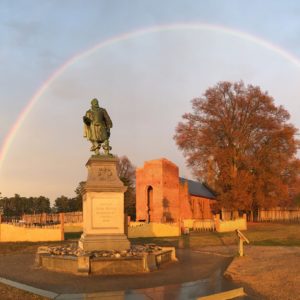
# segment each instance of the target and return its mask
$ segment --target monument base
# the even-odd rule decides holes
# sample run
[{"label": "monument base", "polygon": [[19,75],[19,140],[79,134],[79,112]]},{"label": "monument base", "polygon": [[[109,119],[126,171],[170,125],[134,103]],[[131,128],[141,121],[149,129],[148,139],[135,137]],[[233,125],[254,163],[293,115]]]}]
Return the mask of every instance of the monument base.
[{"label": "monument base", "polygon": [[[150,272],[159,270],[161,265],[177,261],[174,247],[161,247],[149,248],[139,245],[127,250],[126,253],[114,253],[114,251],[108,251],[106,256],[94,254],[98,252],[83,253],[78,256],[71,254],[72,250],[63,255],[59,254],[56,255],[52,253],[51,247],[39,247],[36,257],[36,266],[42,267],[49,270],[60,272],[72,273],[76,275],[126,275]],[[65,252],[65,245],[60,248]],[[58,247],[54,247],[56,252]],[[150,248],[152,251],[148,252]]]},{"label": "monument base", "polygon": [[79,241],[79,248],[87,252],[106,250],[110,250],[122,251],[130,249],[130,243],[125,234],[124,221],[124,193],[127,189],[119,178],[117,172],[117,158],[112,156],[100,156],[92,156],[86,164],[88,171],[88,177],[82,191],[83,201],[83,233]]},{"label": "monument base", "polygon": [[79,248],[85,251],[113,250],[122,251],[129,249],[130,249],[130,243],[125,234],[100,235],[88,235],[83,233],[79,241]]}]

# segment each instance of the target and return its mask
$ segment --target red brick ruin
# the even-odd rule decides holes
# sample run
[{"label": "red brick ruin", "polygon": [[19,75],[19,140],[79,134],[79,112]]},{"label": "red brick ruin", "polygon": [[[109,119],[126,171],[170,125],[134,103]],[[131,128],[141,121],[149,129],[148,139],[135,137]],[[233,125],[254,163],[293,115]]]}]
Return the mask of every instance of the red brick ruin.
[{"label": "red brick ruin", "polygon": [[212,219],[213,215],[211,210],[211,206],[215,201],[215,196],[209,189],[200,182],[184,179],[179,177],[179,169],[174,163],[164,158],[154,160],[146,161],[143,167],[136,170],[136,217],[137,221],[156,222],[162,223],[171,222],[178,222],[183,219]]}]

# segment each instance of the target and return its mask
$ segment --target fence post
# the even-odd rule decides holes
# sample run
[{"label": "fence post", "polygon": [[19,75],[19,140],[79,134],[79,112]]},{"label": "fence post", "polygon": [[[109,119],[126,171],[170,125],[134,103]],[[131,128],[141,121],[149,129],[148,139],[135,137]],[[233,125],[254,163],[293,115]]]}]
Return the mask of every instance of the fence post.
[{"label": "fence post", "polygon": [[245,212],[243,215],[243,219],[245,223],[245,227],[247,231],[247,215]]},{"label": "fence post", "polygon": [[47,213],[43,213],[43,224],[46,224],[47,222]]},{"label": "fence post", "polygon": [[215,227],[216,231],[219,231],[220,227],[220,214],[216,214],[215,217]]},{"label": "fence post", "polygon": [[61,235],[61,240],[64,240],[64,213],[60,213],[59,215],[60,219],[60,223]]}]

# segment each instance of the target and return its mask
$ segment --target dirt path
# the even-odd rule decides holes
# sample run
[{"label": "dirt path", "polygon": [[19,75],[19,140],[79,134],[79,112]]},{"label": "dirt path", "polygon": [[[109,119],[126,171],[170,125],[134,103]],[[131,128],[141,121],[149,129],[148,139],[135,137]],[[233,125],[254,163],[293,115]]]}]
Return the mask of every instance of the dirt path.
[{"label": "dirt path", "polygon": [[43,297],[26,292],[0,283],[0,299],[11,300],[44,300],[49,299]]}]

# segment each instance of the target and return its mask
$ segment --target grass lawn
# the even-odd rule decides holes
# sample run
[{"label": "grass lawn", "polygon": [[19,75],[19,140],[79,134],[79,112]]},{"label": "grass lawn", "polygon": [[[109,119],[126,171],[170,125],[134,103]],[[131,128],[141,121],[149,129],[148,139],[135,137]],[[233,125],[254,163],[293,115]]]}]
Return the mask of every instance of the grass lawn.
[{"label": "grass lawn", "polygon": [[248,225],[248,231],[245,232],[246,235],[252,243],[253,245],[272,246],[300,246],[300,224],[283,224],[261,223],[254,223]]},{"label": "grass lawn", "polygon": [[[271,246],[300,246],[300,224],[283,224],[261,223],[248,223],[248,230],[244,232],[244,233],[252,245]],[[214,232],[191,232],[190,235],[180,237],[158,238],[145,238],[131,239],[132,244],[154,243],[163,246],[171,246],[183,248],[196,248],[208,246],[214,246],[231,245],[237,243],[237,238],[235,232],[222,233]]]},{"label": "grass lawn", "polygon": [[[10,242],[0,243],[0,256],[2,255],[16,253],[36,253],[38,247],[41,246],[53,246],[65,244],[70,244],[71,241],[66,240],[64,241],[42,242]],[[0,300],[2,300],[1,297]]]}]

